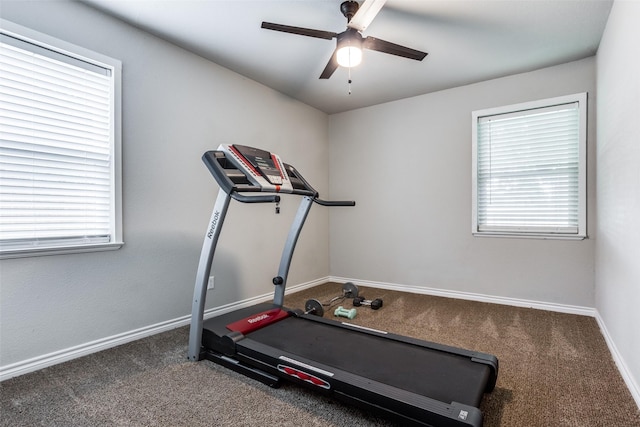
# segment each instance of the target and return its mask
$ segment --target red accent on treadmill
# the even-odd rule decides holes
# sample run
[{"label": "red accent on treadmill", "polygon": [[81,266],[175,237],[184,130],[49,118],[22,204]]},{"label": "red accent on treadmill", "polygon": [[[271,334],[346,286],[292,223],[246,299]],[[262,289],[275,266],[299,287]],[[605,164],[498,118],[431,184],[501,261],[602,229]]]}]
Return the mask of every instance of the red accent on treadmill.
[{"label": "red accent on treadmill", "polygon": [[289,313],[278,308],[274,308],[237,321],[227,325],[227,329],[235,332],[239,332],[246,335],[251,332],[283,319],[289,316]]},{"label": "red accent on treadmill", "polygon": [[287,178],[286,171],[284,171],[280,168],[280,164],[275,154],[272,153],[271,156],[273,162],[276,168],[278,169],[283,180]]},{"label": "red accent on treadmill", "polygon": [[237,149],[232,145],[230,145],[230,148],[236,155],[244,164],[254,175],[260,177],[262,176],[258,170],[253,166],[249,160],[245,158],[243,154],[242,155],[238,149]]},{"label": "red accent on treadmill", "polygon": [[[276,168],[279,172],[283,181],[287,178],[287,175],[285,175],[286,171],[284,171],[280,168],[280,164],[278,161],[277,157],[272,152],[271,157],[273,162]],[[281,186],[280,185],[276,185],[276,192],[280,192],[281,188]]]},{"label": "red accent on treadmill", "polygon": [[312,384],[321,388],[330,389],[330,384],[326,381],[316,376],[292,367],[285,365],[278,365],[277,367],[279,371],[298,379]]}]

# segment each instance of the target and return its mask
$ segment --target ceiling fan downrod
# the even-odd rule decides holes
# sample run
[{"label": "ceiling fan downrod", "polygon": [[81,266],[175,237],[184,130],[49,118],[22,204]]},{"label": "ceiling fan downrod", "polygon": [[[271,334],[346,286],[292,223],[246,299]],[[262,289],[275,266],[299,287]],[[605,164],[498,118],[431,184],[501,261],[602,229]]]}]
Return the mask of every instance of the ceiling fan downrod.
[{"label": "ceiling fan downrod", "polygon": [[358,10],[359,8],[359,4],[355,1],[345,1],[341,4],[340,9],[343,15],[347,18],[347,22],[349,23]]}]

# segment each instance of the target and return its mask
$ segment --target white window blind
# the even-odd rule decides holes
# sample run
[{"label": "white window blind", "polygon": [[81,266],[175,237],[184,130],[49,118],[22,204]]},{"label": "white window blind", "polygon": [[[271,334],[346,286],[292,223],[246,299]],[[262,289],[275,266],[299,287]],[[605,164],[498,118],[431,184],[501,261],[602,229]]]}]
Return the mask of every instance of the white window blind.
[{"label": "white window blind", "polygon": [[585,194],[585,171],[586,93],[579,96],[565,97],[532,104],[474,113],[474,233],[517,234],[584,237],[586,217]]},{"label": "white window blind", "polygon": [[110,243],[116,241],[116,204],[114,124],[115,94],[113,68],[82,59],[12,35],[3,34],[0,43],[0,249],[4,252],[34,249],[82,246]]}]

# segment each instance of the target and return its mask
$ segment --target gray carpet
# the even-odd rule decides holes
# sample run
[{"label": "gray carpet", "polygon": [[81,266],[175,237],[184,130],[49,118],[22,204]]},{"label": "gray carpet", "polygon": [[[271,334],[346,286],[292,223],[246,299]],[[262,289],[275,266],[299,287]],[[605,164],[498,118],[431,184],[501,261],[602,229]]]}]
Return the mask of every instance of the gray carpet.
[{"label": "gray carpet", "polygon": [[[180,328],[0,383],[0,426],[257,426],[261,425],[358,426],[391,426],[395,424],[378,417],[346,406],[292,385],[273,389],[206,361],[195,363],[185,361],[189,328]],[[500,359],[500,371],[496,389],[484,398],[481,408],[485,415],[485,426],[640,426],[640,412],[618,372],[594,318],[381,290],[361,288],[361,293],[370,298],[384,298],[384,307],[378,311],[360,307],[354,323],[428,340],[494,354]],[[341,291],[341,285],[327,284],[288,296],[285,303],[291,307],[302,307],[309,297],[325,301]]]}]

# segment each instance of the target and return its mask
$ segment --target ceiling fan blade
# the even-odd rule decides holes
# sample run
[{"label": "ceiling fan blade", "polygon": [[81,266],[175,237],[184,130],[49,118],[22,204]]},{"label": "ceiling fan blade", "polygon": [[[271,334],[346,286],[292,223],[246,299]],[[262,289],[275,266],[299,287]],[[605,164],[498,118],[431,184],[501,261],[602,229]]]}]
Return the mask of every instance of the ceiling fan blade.
[{"label": "ceiling fan blade", "polygon": [[290,26],[266,22],[262,22],[261,28],[295,34],[311,37],[326,39],[330,40],[337,36],[337,33],[333,32]]},{"label": "ceiling fan blade", "polygon": [[348,27],[353,28],[359,31],[364,31],[368,27],[384,5],[387,0],[365,0],[363,4],[359,7],[356,13],[348,24]]},{"label": "ceiling fan blade", "polygon": [[339,65],[337,61],[337,48],[333,53],[330,59],[322,73],[319,78],[322,79],[329,79],[338,67]]},{"label": "ceiling fan blade", "polygon": [[362,44],[364,48],[381,52],[394,55],[416,60],[421,61],[426,57],[427,53],[379,39],[372,37],[367,37]]}]

